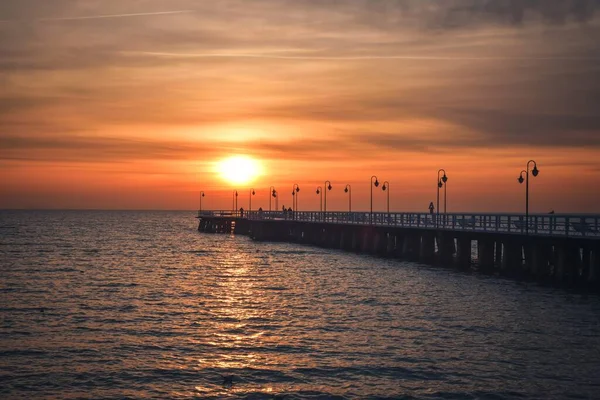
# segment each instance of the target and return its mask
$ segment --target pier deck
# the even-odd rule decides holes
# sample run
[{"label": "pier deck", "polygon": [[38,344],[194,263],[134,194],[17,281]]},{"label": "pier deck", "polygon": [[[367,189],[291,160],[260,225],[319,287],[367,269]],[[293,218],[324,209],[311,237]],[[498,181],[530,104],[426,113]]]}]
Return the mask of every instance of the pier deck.
[{"label": "pier deck", "polygon": [[[463,269],[476,268],[480,271],[518,278],[581,286],[600,290],[600,215],[546,214],[530,214],[527,222],[525,215],[515,214],[460,213],[444,214],[344,212],[278,212],[261,211],[241,212],[217,210],[198,212],[199,230],[203,232],[245,234],[256,240],[269,241],[285,241],[371,254],[432,264],[439,264]],[[473,257],[474,244],[477,250]]]}]

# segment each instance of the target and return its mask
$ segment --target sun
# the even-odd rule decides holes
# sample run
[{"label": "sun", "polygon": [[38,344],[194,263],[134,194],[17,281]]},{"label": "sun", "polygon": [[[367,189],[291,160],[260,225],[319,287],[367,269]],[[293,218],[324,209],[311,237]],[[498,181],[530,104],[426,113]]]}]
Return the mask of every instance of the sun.
[{"label": "sun", "polygon": [[259,162],[251,157],[238,155],[229,157],[218,162],[216,168],[217,171],[223,179],[232,184],[246,184],[253,181],[262,174],[262,168]]}]

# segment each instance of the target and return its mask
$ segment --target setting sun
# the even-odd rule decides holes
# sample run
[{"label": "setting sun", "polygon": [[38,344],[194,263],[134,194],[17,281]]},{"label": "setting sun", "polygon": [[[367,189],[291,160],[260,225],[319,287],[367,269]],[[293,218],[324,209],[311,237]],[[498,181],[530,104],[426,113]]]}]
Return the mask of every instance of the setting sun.
[{"label": "setting sun", "polygon": [[234,184],[245,184],[251,182],[261,175],[262,171],[260,163],[254,159],[246,156],[233,156],[217,162],[216,170],[225,181]]}]

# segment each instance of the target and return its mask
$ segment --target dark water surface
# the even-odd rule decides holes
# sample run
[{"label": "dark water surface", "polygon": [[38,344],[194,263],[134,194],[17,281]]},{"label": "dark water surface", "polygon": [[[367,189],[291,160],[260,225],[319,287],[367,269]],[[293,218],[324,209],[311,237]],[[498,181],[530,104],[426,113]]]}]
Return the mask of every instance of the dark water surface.
[{"label": "dark water surface", "polygon": [[[255,243],[243,236],[198,234],[192,212],[5,212],[0,212],[0,398],[247,398],[335,398],[500,399],[600,399],[600,299],[489,277],[290,244]],[[233,375],[233,385],[223,385],[223,376]]]}]

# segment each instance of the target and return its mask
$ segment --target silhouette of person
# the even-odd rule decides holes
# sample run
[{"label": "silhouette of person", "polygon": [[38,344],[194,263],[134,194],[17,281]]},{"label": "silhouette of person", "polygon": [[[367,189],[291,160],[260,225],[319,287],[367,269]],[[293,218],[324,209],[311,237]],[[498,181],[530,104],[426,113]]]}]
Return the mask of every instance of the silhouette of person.
[{"label": "silhouette of person", "polygon": [[244,216],[244,210],[242,206],[239,211],[240,211],[240,217],[243,218]]},{"label": "silhouette of person", "polygon": [[430,214],[433,214],[434,212],[435,207],[434,206],[433,202],[430,202],[429,206],[429,210]]}]

